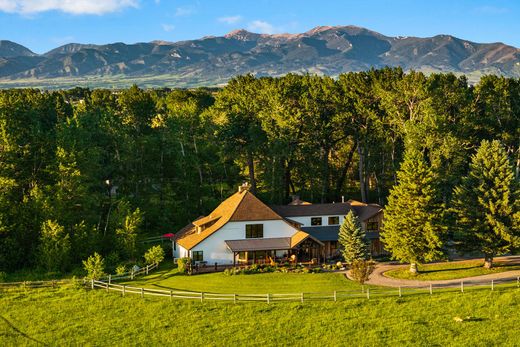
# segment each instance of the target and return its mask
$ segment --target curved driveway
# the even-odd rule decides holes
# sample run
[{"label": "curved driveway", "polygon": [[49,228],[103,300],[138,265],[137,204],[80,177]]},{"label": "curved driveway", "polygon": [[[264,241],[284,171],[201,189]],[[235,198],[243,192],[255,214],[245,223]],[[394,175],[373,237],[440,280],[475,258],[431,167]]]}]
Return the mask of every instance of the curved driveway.
[{"label": "curved driveway", "polygon": [[[406,268],[410,265],[398,265],[385,263],[377,265],[366,284],[390,287],[426,287],[431,284],[437,287],[456,287],[460,286],[462,281],[466,285],[491,284],[492,279],[497,282],[506,281],[517,280],[520,275],[520,270],[509,271],[484,275],[463,278],[461,279],[421,281],[422,280],[411,280],[391,278],[384,275],[384,272],[401,268]],[[499,261],[508,265],[513,265],[520,264],[520,256],[508,256],[506,257],[498,257],[493,260],[495,261]],[[462,263],[475,259],[453,262],[454,263]]]}]

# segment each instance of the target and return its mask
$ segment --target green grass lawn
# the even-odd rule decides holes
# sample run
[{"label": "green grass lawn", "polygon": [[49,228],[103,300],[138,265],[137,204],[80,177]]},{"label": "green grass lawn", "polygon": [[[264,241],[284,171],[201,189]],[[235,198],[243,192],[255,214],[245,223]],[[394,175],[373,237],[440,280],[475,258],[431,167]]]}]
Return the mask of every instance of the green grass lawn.
[{"label": "green grass lawn", "polygon": [[[334,302],[278,303],[274,304],[182,301],[170,301],[164,298],[131,296],[124,297],[101,290],[92,291],[80,289],[31,290],[19,293],[0,294],[0,346],[39,345],[130,345],[219,346],[242,345],[317,345],[340,346],[344,345],[363,346],[386,345],[441,346],[461,346],[518,345],[518,327],[520,323],[520,289],[473,291],[465,293],[441,293],[431,296],[427,295],[369,299],[351,299]],[[455,317],[471,317],[463,322],[456,322]],[[260,275],[259,279],[271,278]]]},{"label": "green grass lawn", "polygon": [[419,273],[416,275],[410,273],[408,267],[385,272],[384,275],[388,277],[403,279],[409,279],[429,281],[430,280],[446,280],[484,275],[514,270],[520,270],[520,265],[506,265],[499,263],[495,263],[493,269],[487,269],[483,268],[483,261],[478,260],[461,263],[452,263],[448,262],[444,263],[419,265]]},{"label": "green grass lawn", "polygon": [[223,273],[213,273],[188,276],[179,274],[176,269],[167,268],[163,267],[149,276],[141,277],[134,281],[126,282],[127,285],[157,289],[167,289],[214,293],[232,293],[255,294],[280,293],[321,292],[329,292],[347,290],[361,290],[360,285],[347,279],[343,274],[337,273],[268,273],[230,276]]}]

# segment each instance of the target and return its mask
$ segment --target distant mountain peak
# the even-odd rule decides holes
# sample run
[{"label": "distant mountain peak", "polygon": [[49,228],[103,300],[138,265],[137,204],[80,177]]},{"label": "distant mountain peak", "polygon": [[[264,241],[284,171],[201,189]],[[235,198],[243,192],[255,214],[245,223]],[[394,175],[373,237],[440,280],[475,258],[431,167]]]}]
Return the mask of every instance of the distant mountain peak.
[{"label": "distant mountain peak", "polygon": [[224,36],[225,38],[230,39],[234,39],[242,41],[253,41],[257,39],[261,36],[261,34],[253,33],[244,29],[238,29],[230,32]]},{"label": "distant mountain peak", "polygon": [[27,48],[21,45],[11,41],[7,40],[0,40],[0,57],[7,58],[15,57],[20,56],[35,56],[38,54],[36,54]]},{"label": "distant mountain peak", "polygon": [[[158,41],[131,44],[115,43],[101,45],[70,43],[42,55],[36,55],[26,48],[10,41],[0,41],[0,88],[25,79],[38,79],[40,84],[47,79],[64,78],[73,85],[85,77],[111,81],[115,78],[122,78],[134,81],[139,78],[156,79],[160,85],[165,85],[169,78],[175,78],[176,83],[183,86],[204,85],[218,85],[237,75],[251,73],[260,76],[277,76],[289,73],[309,73],[335,76],[348,71],[361,71],[373,68],[401,66],[405,71],[411,69],[428,72],[453,72],[466,74],[471,79],[486,74],[496,74],[520,78],[520,50],[500,43],[476,43],[447,35],[422,38],[410,36],[391,37],[357,26],[318,26],[303,33],[287,34],[261,34],[242,29],[234,30],[222,37],[207,36],[201,39],[174,42]],[[51,80],[48,85],[56,85],[57,81]]]}]

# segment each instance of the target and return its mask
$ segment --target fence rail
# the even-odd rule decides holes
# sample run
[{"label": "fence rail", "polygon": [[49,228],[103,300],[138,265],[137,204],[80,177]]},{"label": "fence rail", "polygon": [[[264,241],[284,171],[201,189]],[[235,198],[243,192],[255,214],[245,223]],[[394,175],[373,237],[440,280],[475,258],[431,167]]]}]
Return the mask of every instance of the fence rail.
[{"label": "fence rail", "polygon": [[433,295],[439,293],[453,292],[456,291],[463,293],[468,289],[493,290],[512,288],[520,288],[520,277],[482,282],[477,282],[473,281],[466,283],[462,281],[456,286],[447,287],[444,285],[427,284],[422,287],[400,287],[396,288],[372,287],[368,287],[362,286],[361,291],[351,290],[328,292],[277,293],[256,294],[238,293],[213,293],[186,291],[155,289],[140,287],[136,287],[111,283],[99,280],[91,280],[90,285],[90,289],[103,289],[107,291],[113,291],[120,292],[123,297],[129,294],[136,294],[144,298],[146,296],[155,296],[167,298],[171,300],[177,299],[181,299],[193,300],[202,302],[207,301],[225,301],[237,303],[242,302],[264,302],[268,303],[285,302],[330,301],[336,302],[336,301],[356,298],[399,297],[417,295]]},{"label": "fence rail", "polygon": [[62,280],[58,280],[38,281],[26,281],[16,282],[0,283],[0,290],[14,289],[27,289],[50,288],[55,288],[60,287],[64,285],[72,284],[74,280],[70,279],[66,279]]},{"label": "fence rail", "polygon": [[[70,285],[75,283],[82,283],[86,284],[85,280],[63,279],[58,280],[34,281],[5,282],[0,282],[0,291],[4,290],[23,289],[56,288],[66,285]],[[109,275],[101,279],[101,282],[109,284],[113,290],[118,285],[111,282],[115,281],[131,279],[132,280],[138,276],[150,274],[148,273],[157,268],[159,264],[152,264],[142,268],[137,271],[131,271],[118,275]]]}]

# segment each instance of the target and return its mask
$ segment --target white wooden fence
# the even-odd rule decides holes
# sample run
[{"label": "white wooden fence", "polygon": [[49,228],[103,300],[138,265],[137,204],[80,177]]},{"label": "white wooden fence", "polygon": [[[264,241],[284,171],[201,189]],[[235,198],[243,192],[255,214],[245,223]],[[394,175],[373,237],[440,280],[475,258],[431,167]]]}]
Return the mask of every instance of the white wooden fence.
[{"label": "white wooden fence", "polygon": [[364,298],[369,299],[377,297],[400,297],[414,295],[426,294],[433,295],[437,293],[456,292],[464,293],[465,289],[481,289],[493,290],[511,288],[520,288],[520,277],[501,280],[495,280],[488,282],[471,282],[466,285],[463,281],[458,285],[449,287],[430,284],[423,287],[402,287],[396,288],[368,287],[362,286],[361,290],[338,291],[328,292],[309,292],[295,293],[273,294],[268,293],[263,294],[216,293],[172,290],[154,289],[116,284],[98,280],[91,280],[90,285],[90,289],[103,289],[108,292],[112,291],[119,292],[123,296],[134,294],[143,298],[146,296],[152,296],[168,298],[171,300],[178,299],[183,299],[194,300],[202,302],[207,301],[225,301],[237,303],[242,302],[264,302],[268,303],[281,302],[329,301],[334,302],[350,298]]}]

